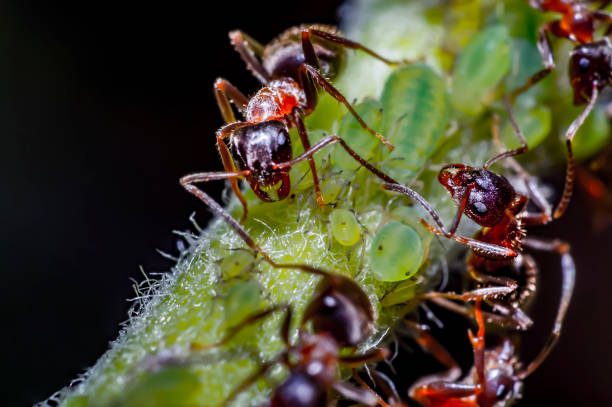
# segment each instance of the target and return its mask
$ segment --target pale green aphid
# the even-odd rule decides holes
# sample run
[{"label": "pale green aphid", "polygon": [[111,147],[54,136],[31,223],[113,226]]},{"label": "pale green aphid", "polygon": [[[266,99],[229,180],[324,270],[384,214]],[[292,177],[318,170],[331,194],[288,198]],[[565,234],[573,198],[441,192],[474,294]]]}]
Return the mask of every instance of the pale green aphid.
[{"label": "pale green aphid", "polygon": [[449,106],[446,86],[440,77],[428,66],[420,63],[403,67],[396,70],[390,75],[385,84],[381,98],[384,113],[383,120],[385,135],[395,147],[383,169],[388,171],[401,182],[406,181],[417,171],[422,167],[425,162],[433,153],[445,135],[449,113]]},{"label": "pale green aphid", "polygon": [[[532,149],[541,143],[551,131],[552,114],[549,108],[544,106],[539,106],[527,111],[523,110],[516,111],[516,118],[520,128],[525,136],[529,149]],[[502,131],[502,139],[507,149],[514,149],[519,147],[520,143],[509,121],[506,121]]]},{"label": "pale green aphid", "polygon": [[[344,139],[350,146],[355,151],[366,160],[370,158],[375,148],[380,145],[380,141],[371,134],[364,130],[351,113],[347,113],[342,117],[338,131],[338,135]],[[381,104],[377,101],[372,99],[367,99],[353,108],[372,129],[382,131],[382,123],[383,113]],[[334,163],[346,170],[355,170],[361,165],[342,148],[336,147],[333,156]]]},{"label": "pale green aphid", "polygon": [[496,86],[508,73],[511,62],[512,41],[507,28],[501,25],[496,25],[482,31],[471,39],[457,59],[452,78],[452,103],[455,108],[467,114],[472,115],[478,114],[488,105],[496,99],[494,92]]},{"label": "pale green aphid", "polygon": [[585,159],[601,150],[610,139],[610,124],[609,119],[604,109],[596,107],[591,113],[576,136],[573,141],[573,150],[574,154],[577,159]]},{"label": "pale green aphid", "polygon": [[361,236],[360,227],[354,215],[351,211],[344,209],[335,209],[330,213],[329,217],[331,232],[336,241],[337,241],[344,246],[351,246],[355,244],[359,241]]},{"label": "pale green aphid", "polygon": [[390,222],[377,232],[373,240],[370,252],[370,259],[371,267],[375,277],[381,281],[398,281],[405,280],[416,272],[424,261],[425,252],[419,234],[411,227],[398,222]]},{"label": "pale green aphid", "polygon": [[220,265],[221,272],[224,278],[232,278],[251,267],[255,260],[252,254],[247,251],[243,250],[236,250],[221,260]]},{"label": "pale green aphid", "polygon": [[186,366],[172,367],[174,366],[165,366],[155,371],[142,373],[142,376],[135,386],[131,386],[127,392],[122,395],[122,401],[117,404],[117,406],[144,407],[159,407],[166,406],[185,407],[198,405],[197,396],[197,390],[201,385],[198,374],[194,371],[192,367]]},{"label": "pale green aphid", "polygon": [[226,326],[233,326],[240,322],[248,315],[258,310],[262,306],[261,287],[256,281],[236,281],[228,291],[224,299],[225,319]]}]

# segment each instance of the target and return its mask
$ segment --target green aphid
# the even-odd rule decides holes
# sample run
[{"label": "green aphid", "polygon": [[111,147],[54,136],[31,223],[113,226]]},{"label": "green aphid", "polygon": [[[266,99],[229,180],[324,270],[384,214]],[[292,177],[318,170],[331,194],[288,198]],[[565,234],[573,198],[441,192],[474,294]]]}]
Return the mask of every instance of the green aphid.
[{"label": "green aphid", "polygon": [[147,372],[137,379],[136,383],[129,385],[122,396],[122,400],[117,405],[123,407],[187,407],[197,405],[195,396],[201,386],[198,375],[188,366],[174,367],[166,366],[155,372]]},{"label": "green aphid", "polygon": [[370,256],[371,268],[374,274],[375,278],[381,281],[398,281],[405,280],[416,272],[424,261],[425,253],[419,234],[411,227],[398,222],[390,222],[377,232],[373,240],[370,252]]},{"label": "green aphid", "polygon": [[[367,160],[371,157],[376,147],[382,143],[363,128],[350,112],[342,117],[338,131],[338,135],[344,139],[350,146],[355,151],[360,155]],[[378,131],[382,130],[383,113],[381,104],[377,101],[372,99],[367,99],[354,107],[355,110],[364,121],[373,129]],[[344,169],[351,171],[355,170],[361,165],[342,148],[336,147],[332,157],[334,163]]]},{"label": "green aphid", "polygon": [[423,164],[433,153],[444,138],[449,117],[449,104],[446,86],[442,80],[431,68],[424,64],[418,63],[395,70],[386,81],[381,98],[383,109],[383,125],[385,135],[395,147],[383,168],[401,181],[407,181]]},{"label": "green aphid", "polygon": [[228,291],[224,299],[225,321],[226,326],[233,326],[243,320],[248,315],[260,309],[262,305],[261,291],[261,287],[256,281],[236,281]]},{"label": "green aphid", "polygon": [[476,115],[496,99],[495,88],[498,84],[507,74],[511,66],[512,40],[506,27],[502,25],[495,25],[482,31],[471,39],[459,56],[453,71],[452,81],[453,87],[451,100],[456,109],[469,115]]},{"label": "green aphid", "polygon": [[585,159],[593,155],[602,149],[610,139],[610,124],[609,119],[604,109],[595,107],[573,140],[573,152],[577,160]]},{"label": "green aphid", "polygon": [[222,274],[224,278],[231,278],[235,277],[242,272],[249,269],[254,263],[255,259],[252,254],[247,251],[243,250],[236,250],[222,259],[220,263],[220,267]]},{"label": "green aphid", "polygon": [[[530,150],[534,148],[542,142],[551,131],[552,115],[550,108],[544,106],[540,106],[529,110],[520,110],[516,111],[516,117],[519,127],[522,131],[525,137]],[[508,120],[504,126],[502,132],[502,139],[507,149],[515,149],[520,147],[520,142],[513,129],[511,124]]]},{"label": "green aphid", "polygon": [[354,214],[350,211],[345,209],[335,209],[330,213],[329,217],[331,232],[336,241],[337,241],[344,246],[351,246],[355,244],[360,240],[361,234],[360,226],[357,221]]}]

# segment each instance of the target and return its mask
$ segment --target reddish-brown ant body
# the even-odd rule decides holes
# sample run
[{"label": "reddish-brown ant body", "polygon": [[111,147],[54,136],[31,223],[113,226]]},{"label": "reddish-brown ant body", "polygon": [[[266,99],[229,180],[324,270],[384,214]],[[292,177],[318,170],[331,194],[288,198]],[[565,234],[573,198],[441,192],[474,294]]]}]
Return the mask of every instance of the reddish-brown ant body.
[{"label": "reddish-brown ant body", "polygon": [[[194,350],[202,350],[227,344],[236,334],[246,327],[278,310],[282,310],[286,312],[281,328],[281,338],[288,349],[271,361],[262,365],[259,369],[240,384],[227,398],[224,405],[234,399],[238,394],[246,389],[278,362],[284,363],[290,370],[289,377],[273,391],[270,407],[328,407],[329,390],[334,389],[346,398],[356,401],[364,405],[375,406],[380,401],[373,391],[360,389],[338,380],[336,371],[339,364],[351,367],[355,367],[384,358],[388,353],[386,349],[377,349],[361,355],[340,356],[340,349],[347,347],[355,349],[366,340],[373,330],[374,315],[370,301],[359,285],[349,278],[303,265],[302,270],[323,276],[312,299],[304,312],[300,325],[298,343],[291,346],[289,338],[289,329],[293,312],[290,306],[273,306],[250,316],[227,332],[221,341],[209,346],[193,345]],[[313,334],[307,331],[305,325],[312,322]]]},{"label": "reddish-brown ant body", "polygon": [[[539,194],[534,182],[512,157],[528,150],[526,141],[515,119],[508,101],[506,102],[511,123],[522,144],[520,148],[503,152],[489,159],[481,169],[461,164],[446,165],[439,173],[438,180],[450,193],[458,208],[450,230],[446,229],[435,211],[424,198],[406,186],[390,183],[383,185],[385,189],[402,193],[419,202],[435,221],[437,228],[421,220],[430,231],[466,245],[472,249],[467,262],[469,276],[481,285],[507,286],[513,292],[502,301],[491,301],[493,308],[510,317],[517,327],[526,329],[532,321],[521,311],[521,307],[536,289],[537,264],[530,256],[522,252],[522,246],[560,253],[563,278],[562,295],[560,309],[563,315],[571,299],[575,277],[575,266],[566,243],[556,240],[550,242],[525,237],[524,227],[547,223],[552,219],[550,205]],[[489,170],[490,165],[504,158],[508,159],[527,185],[534,203],[541,209],[540,213],[527,212],[528,197],[517,192],[506,178]],[[483,228],[472,238],[461,236],[455,233],[464,214]],[[493,126],[493,138],[499,143],[497,118]],[[562,317],[555,328],[555,338],[560,336]],[[491,295],[476,295],[465,299],[487,298]],[[516,279],[523,280],[518,285]],[[559,205],[564,204],[563,197]]]},{"label": "reddish-brown ant body", "polygon": [[[544,24],[539,28],[537,46],[546,67],[528,78],[525,84],[511,93],[509,98],[512,100],[546,77],[555,68],[555,64],[548,36],[549,33],[562,38],[566,38],[578,44],[570,54],[569,69],[570,82],[574,93],[574,104],[578,105],[587,103],[585,109],[569,126],[565,136],[568,158],[566,174],[566,182],[563,194],[565,202],[569,202],[572,194],[575,175],[575,167],[572,149],[572,142],[573,138],[594,106],[600,90],[612,83],[612,45],[607,37],[599,41],[594,41],[596,22],[601,21],[612,24],[612,15],[600,9],[610,4],[609,0],[602,1],[599,9],[593,10],[589,9],[588,5],[597,2],[582,2],[574,0],[529,0],[530,5],[538,10],[562,13],[561,19]],[[554,219],[560,217],[567,210],[567,205],[559,205],[553,214]],[[606,33],[612,29],[611,24]]]},{"label": "reddish-brown ant body", "polygon": [[[431,354],[450,369],[447,373],[424,377],[413,384],[409,390],[409,396],[425,407],[486,407],[503,406],[521,397],[522,381],[536,370],[548,354],[549,349],[548,344],[528,367],[522,368],[516,355],[516,349],[509,339],[504,339],[501,345],[491,350],[485,350],[485,324],[481,309],[481,300],[477,300],[475,310],[475,316],[478,326],[478,330],[475,336],[470,329],[468,333],[472,345],[474,357],[473,367],[463,380],[457,381],[460,370],[457,364],[445,351]],[[436,344],[441,347],[431,336],[428,341]],[[430,336],[425,333],[424,337]]]},{"label": "reddish-brown ant body", "polygon": [[[294,27],[287,30],[265,47],[240,31],[229,32],[231,41],[249,69],[263,86],[250,100],[228,81],[220,77],[215,83],[215,95],[226,125],[217,131],[217,145],[225,170],[221,172],[191,174],[182,178],[181,183],[187,190],[197,196],[215,211],[217,206],[207,194],[195,187],[194,183],[223,179],[229,179],[234,192],[243,205],[243,221],[247,214],[247,203],[238,186],[237,178],[245,178],[256,195],[264,202],[286,199],[290,192],[289,170],[297,161],[308,160],[313,177],[317,200],[320,206],[324,205],[320,191],[317,173],[312,156],[321,145],[311,147],[303,119],[316,108],[319,89],[323,89],[346,107],[366,130],[377,137],[390,148],[393,148],[381,135],[370,128],[359,116],[345,98],[326,78],[335,76],[342,63],[344,47],[363,51],[387,64],[393,65],[398,63],[388,60],[362,45],[339,36],[331,26],[316,25]],[[290,127],[296,127],[305,151],[301,156],[293,160],[289,131]],[[246,121],[236,121],[230,102],[234,104],[244,115]],[[323,139],[324,145],[335,141]],[[355,151],[346,149],[356,159]]]}]

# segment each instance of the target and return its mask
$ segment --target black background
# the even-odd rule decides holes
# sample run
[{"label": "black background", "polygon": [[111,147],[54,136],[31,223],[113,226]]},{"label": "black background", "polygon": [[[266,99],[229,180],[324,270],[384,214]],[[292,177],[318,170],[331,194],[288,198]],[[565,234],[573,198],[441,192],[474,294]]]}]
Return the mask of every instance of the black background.
[{"label": "black background", "polygon": [[[335,23],[339,1],[316,1],[216,2],[213,6],[175,2],[156,5],[152,2],[42,2],[13,0],[0,3],[0,122],[2,191],[0,195],[1,261],[0,305],[2,312],[2,400],[4,405],[27,405],[43,399],[66,384],[97,359],[117,335],[119,323],[125,319],[132,291],[130,277],[141,280],[140,265],[149,273],[168,270],[172,263],[155,253],[156,248],[176,254],[176,237],[170,231],[189,227],[188,216],[196,210],[201,224],[209,217],[205,209],[178,185],[178,177],[192,171],[221,169],[214,145],[214,130],[222,124],[211,89],[215,78],[222,75],[249,94],[257,86],[228,42],[227,31],[239,27],[264,43],[286,27],[305,22]],[[561,342],[546,364],[529,379],[525,404],[549,399],[559,405],[607,404],[612,360],[608,347],[612,342],[608,311],[611,307],[609,254],[612,246],[610,230],[595,237],[588,229],[587,214],[577,200],[566,218],[532,234],[569,238],[578,264],[578,287]],[[527,336],[526,356],[533,355],[547,332],[557,302],[559,286],[558,258],[543,256],[542,291],[534,311],[539,322]],[[218,198],[223,184],[206,186]]]}]

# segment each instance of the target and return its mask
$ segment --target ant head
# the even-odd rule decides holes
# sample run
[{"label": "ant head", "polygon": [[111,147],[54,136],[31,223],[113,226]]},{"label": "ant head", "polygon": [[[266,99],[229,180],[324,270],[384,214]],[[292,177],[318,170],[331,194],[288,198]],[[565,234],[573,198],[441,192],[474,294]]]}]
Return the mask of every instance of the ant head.
[{"label": "ant head", "polygon": [[570,56],[569,69],[570,82],[574,90],[574,102],[576,105],[585,103],[590,99],[594,85],[600,89],[608,85],[612,80],[612,45],[608,39],[604,37],[604,40],[587,44],[579,45],[573,50]]},{"label": "ant head", "polygon": [[286,125],[279,121],[274,120],[253,124],[236,130],[232,135],[232,153],[240,170],[249,170],[251,173],[247,178],[254,192],[264,201],[272,201],[281,200],[287,197],[290,191],[289,168],[274,169],[274,164],[282,163],[288,161],[292,158],[292,149],[288,130]]},{"label": "ant head", "polygon": [[329,333],[340,346],[354,346],[359,344],[371,333],[373,321],[373,313],[369,299],[357,283],[345,277],[338,275],[332,275],[323,279],[317,288],[315,296],[305,311],[303,321],[312,320],[315,333]]},{"label": "ant head", "polygon": [[493,350],[487,352],[485,362],[486,366],[485,389],[479,396],[479,405],[487,406],[506,405],[510,402],[521,397],[522,382],[516,377],[515,373],[518,363],[515,356],[515,348],[507,338],[500,346]]},{"label": "ant head", "polygon": [[464,212],[472,220],[482,226],[489,227],[498,224],[505,215],[505,210],[510,207],[516,195],[514,189],[504,177],[482,168],[475,168],[460,164],[452,164],[443,168],[438,175],[438,180],[451,194],[453,200],[458,206],[462,205],[465,195],[468,194]]}]

